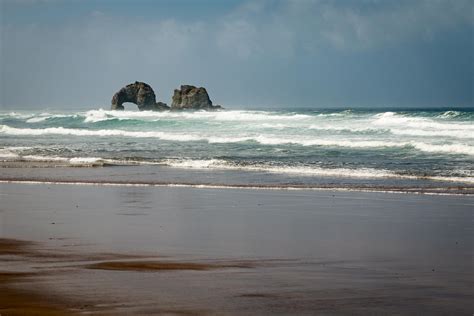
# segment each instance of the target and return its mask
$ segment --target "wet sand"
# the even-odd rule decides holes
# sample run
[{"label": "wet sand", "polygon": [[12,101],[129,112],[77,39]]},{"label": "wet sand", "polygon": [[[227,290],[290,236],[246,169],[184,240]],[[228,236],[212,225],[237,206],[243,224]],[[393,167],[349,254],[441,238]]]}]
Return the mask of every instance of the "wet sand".
[{"label": "wet sand", "polygon": [[395,192],[474,195],[474,184],[467,182],[461,182],[443,181],[420,177],[415,179],[393,178],[375,178],[334,177],[293,175],[264,172],[253,172],[238,170],[227,170],[187,169],[156,165],[125,166],[81,167],[72,167],[61,162],[4,162],[0,162],[0,182],[33,182],[71,184],[104,184],[150,186],[167,186],[172,185],[189,186],[224,187],[232,189],[246,188],[279,189],[317,189],[350,190],[378,192]]},{"label": "wet sand", "polygon": [[473,216],[474,196],[435,196],[357,192],[145,187],[96,186],[36,184],[0,184],[0,315],[56,315],[79,314],[116,315],[136,314],[179,315],[252,315],[258,314],[303,315],[345,315],[390,314],[471,315],[474,309],[473,278]]},{"label": "wet sand", "polygon": [[[31,254],[32,250],[27,248],[33,244],[25,241],[6,239],[0,239],[0,257],[7,262],[2,262],[2,268],[4,271],[0,271],[0,315],[67,315],[67,309],[54,299],[40,294],[35,291],[27,290],[33,282],[33,277],[39,277],[42,273],[32,272],[23,272],[5,271],[15,267],[9,263],[8,256],[22,257],[24,255]],[[16,283],[17,287],[13,286],[9,286]],[[22,287],[18,288],[19,283]]]}]

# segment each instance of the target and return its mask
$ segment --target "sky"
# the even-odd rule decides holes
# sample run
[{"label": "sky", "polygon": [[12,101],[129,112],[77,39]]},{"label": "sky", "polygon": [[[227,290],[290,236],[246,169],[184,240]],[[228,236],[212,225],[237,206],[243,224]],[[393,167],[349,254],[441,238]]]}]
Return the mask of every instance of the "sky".
[{"label": "sky", "polygon": [[161,1],[143,0],[0,0],[0,109],[61,109],[108,108],[113,94],[126,84],[142,80],[154,88],[158,100],[170,104],[173,90],[184,84],[206,87],[214,103],[230,108],[262,108],[441,107],[473,107],[474,75],[473,47],[474,41],[474,2],[467,0],[338,0],[252,0],[165,0]]}]

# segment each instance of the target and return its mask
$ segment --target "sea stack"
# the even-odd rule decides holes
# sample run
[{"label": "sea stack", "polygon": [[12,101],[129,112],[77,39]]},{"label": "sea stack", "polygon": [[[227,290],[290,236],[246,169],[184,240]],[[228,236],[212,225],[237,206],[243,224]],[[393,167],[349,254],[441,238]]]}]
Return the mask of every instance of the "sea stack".
[{"label": "sea stack", "polygon": [[160,102],[156,102],[156,96],[152,88],[147,83],[141,82],[136,81],[136,82],[128,85],[122,88],[116,93],[114,95],[111,102],[111,110],[124,110],[123,103],[129,102],[133,103],[137,105],[140,111],[150,110],[154,111],[158,111],[169,110],[169,107],[164,103]]},{"label": "sea stack", "polygon": [[171,110],[210,110],[221,109],[222,107],[218,105],[213,105],[211,101],[205,88],[201,87],[197,87],[190,85],[181,85],[180,89],[175,89],[173,94],[172,101]]}]

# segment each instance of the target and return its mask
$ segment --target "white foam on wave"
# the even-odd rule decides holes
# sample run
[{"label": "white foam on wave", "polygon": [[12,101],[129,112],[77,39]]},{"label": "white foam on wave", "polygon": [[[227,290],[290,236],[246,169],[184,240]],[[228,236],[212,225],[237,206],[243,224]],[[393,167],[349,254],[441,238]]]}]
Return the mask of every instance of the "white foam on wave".
[{"label": "white foam on wave", "polygon": [[292,113],[282,114],[277,112],[255,111],[224,111],[220,112],[215,112],[214,120],[227,121],[298,121],[310,119],[313,117],[309,115]]},{"label": "white foam on wave", "polygon": [[317,175],[322,176],[342,176],[366,178],[374,178],[387,177],[393,174],[389,171],[364,168],[362,169],[346,169],[348,168],[331,169],[315,167],[310,167],[302,166],[298,167],[288,166],[251,165],[241,165],[230,163],[224,160],[216,159],[203,160],[183,159],[171,159],[162,161],[162,163],[168,166],[179,168],[198,169],[220,169],[231,170],[254,171],[267,172],[283,174],[293,174],[309,176],[313,176]]},{"label": "white foam on wave", "polygon": [[263,128],[267,128],[282,129],[292,127],[291,125],[279,123],[261,123],[259,126]]},{"label": "white foam on wave", "polygon": [[17,112],[12,111],[12,112],[7,113],[6,115],[9,117],[20,119],[26,119],[31,117],[35,115],[33,114],[29,114]]},{"label": "white foam on wave", "polygon": [[428,176],[423,178],[436,181],[440,181],[453,182],[468,183],[473,184],[474,182],[474,177],[460,177],[454,176],[450,177],[440,176]]},{"label": "white foam on wave", "polygon": [[204,160],[182,159],[168,159],[166,160],[162,160],[160,164],[164,164],[168,166],[180,168],[199,169],[225,168],[231,166],[225,160],[215,159]]},{"label": "white foam on wave", "polygon": [[106,113],[105,111],[99,111],[90,111],[86,112],[84,122],[87,123],[93,123],[102,121],[110,119],[110,118]]},{"label": "white foam on wave", "polygon": [[101,109],[95,110],[87,111],[82,115],[85,116],[84,123],[93,123],[108,120],[126,120],[139,119],[143,120],[154,121],[164,119],[197,119],[208,118],[210,112],[167,112],[145,111],[111,111]]},{"label": "white foam on wave", "polygon": [[36,136],[47,135],[60,135],[83,136],[98,136],[102,137],[107,136],[119,136],[141,138],[156,138],[173,141],[193,141],[206,140],[206,137],[200,136],[199,135],[170,133],[150,131],[145,132],[118,130],[103,129],[101,130],[73,129],[61,127],[57,127],[40,129],[35,129],[27,128],[23,129],[15,128],[4,125],[0,125],[0,132],[9,135],[27,136],[30,135]]},{"label": "white foam on wave", "polygon": [[75,166],[97,166],[102,165],[108,161],[102,158],[94,157],[75,157],[71,158],[55,156],[28,155],[20,156],[22,155],[16,155],[16,157],[13,157],[15,161],[29,162],[60,163],[69,164]]},{"label": "white foam on wave", "polygon": [[25,121],[27,123],[36,123],[43,122],[49,119],[58,118],[77,117],[77,115],[75,114],[68,115],[62,114],[54,114],[46,113],[42,113],[37,116],[34,116],[30,118]]},{"label": "white foam on wave", "polygon": [[412,147],[422,151],[429,152],[452,153],[474,155],[474,147],[466,144],[431,144],[413,141],[398,141],[376,140],[362,140],[350,139],[346,140],[338,139],[304,138],[297,139],[293,138],[271,137],[263,135],[261,136],[252,137],[248,138],[266,145],[274,145],[293,144],[307,146],[347,147],[348,148],[376,148],[393,147],[397,148]]},{"label": "white foam on wave", "polygon": [[[458,175],[448,176],[422,176],[399,174],[389,170],[384,169],[362,168],[355,169],[347,168],[324,168],[316,166],[279,166],[262,164],[248,165],[235,163],[220,159],[166,159],[158,161],[140,161],[130,160],[108,159],[97,157],[76,157],[70,158],[66,157],[50,156],[28,155],[22,156],[15,154],[10,157],[14,161],[32,162],[57,163],[88,167],[93,166],[102,166],[106,164],[115,165],[163,165],[175,168],[206,170],[227,170],[253,172],[259,172],[294,175],[308,177],[325,177],[356,178],[375,179],[392,178],[416,180],[419,179],[450,182],[470,183],[474,183],[474,178],[471,171],[459,170],[455,172]],[[0,162],[2,157],[1,154],[3,149],[0,149]],[[459,176],[459,174],[466,174],[466,176]],[[7,158],[6,161],[11,160]]]},{"label": "white foam on wave", "polygon": [[431,119],[425,118],[404,116],[393,112],[385,112],[374,115],[374,119],[371,123],[371,125],[387,128],[411,128],[417,130],[424,129],[432,131],[464,131],[470,133],[474,133],[474,124],[467,122],[437,122]]},{"label": "white foam on wave", "polygon": [[353,111],[349,109],[343,111],[331,113],[321,113],[316,115],[316,116],[321,117],[346,117],[352,115],[353,115]]},{"label": "white foam on wave", "polygon": [[410,128],[406,129],[392,128],[388,130],[395,135],[411,136],[434,137],[451,137],[465,139],[474,139],[474,132],[471,132],[463,130],[433,130],[411,129]]},{"label": "white foam on wave", "polygon": [[109,111],[100,109],[98,110],[92,110],[83,114],[89,122],[94,122],[94,120],[99,120],[119,118],[124,119],[180,119],[203,120],[203,119],[221,121],[250,121],[301,120],[313,118],[312,116],[303,114],[260,111],[227,110],[225,111],[202,111],[180,112],[165,111],[161,112],[149,111]]},{"label": "white foam on wave", "polygon": [[68,162],[73,165],[100,165],[104,164],[107,160],[101,159],[103,158],[93,157],[75,157],[69,159]]},{"label": "white foam on wave", "polygon": [[456,111],[448,110],[450,111],[446,111],[441,114],[440,114],[436,117],[441,118],[453,118],[457,117],[461,115],[461,112],[457,111]]},{"label": "white foam on wave", "polygon": [[6,147],[0,148],[0,161],[4,161],[13,160],[17,159],[22,151],[31,149],[33,147],[17,146],[8,146],[10,147]]},{"label": "white foam on wave", "polygon": [[26,120],[26,123],[35,123],[42,122],[48,119],[50,117],[32,117],[34,118],[30,118]]},{"label": "white foam on wave", "polygon": [[438,153],[453,154],[457,154],[474,155],[474,147],[467,144],[428,144],[420,142],[416,142],[412,141],[410,145],[419,150],[425,152]]},{"label": "white foam on wave", "polygon": [[[385,129],[366,127],[357,127],[349,124],[341,125],[343,126],[338,126],[323,124],[318,125],[314,124],[313,124],[308,127],[308,128],[312,130],[333,131],[338,131],[359,132],[370,132],[375,133],[388,132],[389,130],[390,129]],[[359,123],[360,125],[364,123]]]},{"label": "white foam on wave", "polygon": [[354,133],[391,133],[395,135],[426,137],[451,137],[465,139],[474,139],[474,125],[467,123],[439,123],[425,118],[407,117],[401,116],[393,112],[386,112],[373,116],[377,119],[371,121],[364,119],[336,121],[331,122],[331,124],[323,123],[309,125],[308,128],[312,130],[331,131],[338,131]]},{"label": "white foam on wave", "polygon": [[48,162],[65,163],[73,165],[100,165],[108,161],[105,159],[93,157],[74,157],[72,158],[56,156],[32,155],[26,155],[22,153],[25,151],[30,151],[37,148],[42,147],[40,146],[31,147],[25,146],[11,146],[0,148],[0,161],[7,162],[17,161],[24,162]]},{"label": "white foam on wave", "polygon": [[28,161],[47,162],[68,162],[69,159],[68,158],[53,156],[48,156],[30,155],[26,155],[20,157],[22,161]]},{"label": "white foam on wave", "polygon": [[2,148],[1,150],[0,148],[0,161],[3,161],[13,159],[19,157],[19,155],[11,150]]},{"label": "white foam on wave", "polygon": [[18,135],[22,136],[31,135],[35,136],[55,134],[60,135],[87,136],[113,136],[143,138],[156,138],[171,141],[206,141],[210,143],[234,143],[248,141],[254,141],[266,145],[275,145],[292,144],[306,146],[318,146],[360,148],[408,147],[412,147],[425,152],[432,152],[474,155],[474,147],[467,144],[458,143],[456,144],[441,144],[427,143],[415,141],[397,141],[353,139],[326,139],[311,137],[303,137],[299,138],[286,136],[286,137],[275,135],[224,136],[211,136],[203,134],[193,134],[173,133],[154,131],[146,131],[140,132],[136,131],[116,130],[105,129],[101,130],[72,129],[59,127],[40,129],[33,129],[29,128],[23,129],[15,128],[4,125],[0,125],[0,132],[9,135]]},{"label": "white foam on wave", "polygon": [[260,172],[306,176],[338,177],[349,178],[366,178],[376,179],[381,178],[418,179],[423,179],[441,181],[455,182],[474,183],[474,177],[463,177],[455,176],[451,177],[445,176],[426,176],[422,177],[411,175],[398,174],[388,170],[383,169],[363,168],[356,169],[344,168],[324,168],[313,166],[285,166],[255,165],[240,165],[217,159],[202,160],[186,159],[169,159],[161,162],[168,166],[177,168],[198,169],[209,169],[232,170]]}]

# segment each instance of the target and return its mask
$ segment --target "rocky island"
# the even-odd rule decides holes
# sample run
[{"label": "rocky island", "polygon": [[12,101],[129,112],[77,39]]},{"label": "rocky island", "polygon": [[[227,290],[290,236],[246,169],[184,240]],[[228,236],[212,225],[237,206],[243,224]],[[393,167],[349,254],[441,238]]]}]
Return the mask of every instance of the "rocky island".
[{"label": "rocky island", "polygon": [[201,87],[197,87],[190,85],[181,85],[180,89],[176,89],[175,88],[171,107],[162,102],[157,102],[155,93],[151,86],[143,82],[137,81],[122,88],[112,97],[111,106],[111,110],[124,110],[123,103],[129,102],[137,105],[140,111],[153,111],[176,110],[210,110],[221,109],[222,107],[218,105],[213,105],[205,88]]},{"label": "rocky island", "polygon": [[156,102],[156,96],[153,89],[147,83],[141,82],[136,81],[136,82],[128,85],[122,88],[116,93],[114,95],[111,102],[111,110],[124,110],[123,103],[129,102],[133,103],[137,105],[140,111],[151,110],[156,111],[169,110],[170,108],[164,103],[160,102]]},{"label": "rocky island", "polygon": [[172,101],[171,110],[181,110],[192,109],[199,110],[203,109],[206,110],[221,109],[222,107],[218,105],[213,105],[211,101],[205,88],[201,87],[197,87],[189,85],[181,85],[180,89],[175,89]]}]

